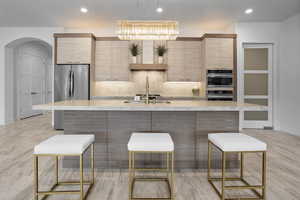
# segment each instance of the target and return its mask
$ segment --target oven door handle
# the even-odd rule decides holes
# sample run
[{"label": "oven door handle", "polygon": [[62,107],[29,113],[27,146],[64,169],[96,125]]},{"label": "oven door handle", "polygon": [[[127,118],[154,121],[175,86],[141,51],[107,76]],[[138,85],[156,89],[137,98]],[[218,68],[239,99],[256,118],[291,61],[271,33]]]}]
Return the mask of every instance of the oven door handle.
[{"label": "oven door handle", "polygon": [[208,74],[208,77],[211,78],[232,78],[232,74]]}]

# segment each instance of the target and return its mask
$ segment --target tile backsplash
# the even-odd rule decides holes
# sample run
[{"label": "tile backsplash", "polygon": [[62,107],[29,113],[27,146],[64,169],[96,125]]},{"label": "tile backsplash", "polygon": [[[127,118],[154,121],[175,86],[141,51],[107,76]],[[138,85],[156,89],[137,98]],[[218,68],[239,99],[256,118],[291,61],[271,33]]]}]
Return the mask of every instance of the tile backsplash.
[{"label": "tile backsplash", "polygon": [[155,94],[159,94],[162,96],[181,97],[204,96],[201,82],[167,82],[166,76],[166,72],[152,71],[140,71],[136,72],[132,72],[131,75],[130,81],[100,81],[96,82],[95,87],[95,96],[133,96],[140,93],[145,93],[146,76],[150,77],[149,78],[150,89],[150,93]]}]

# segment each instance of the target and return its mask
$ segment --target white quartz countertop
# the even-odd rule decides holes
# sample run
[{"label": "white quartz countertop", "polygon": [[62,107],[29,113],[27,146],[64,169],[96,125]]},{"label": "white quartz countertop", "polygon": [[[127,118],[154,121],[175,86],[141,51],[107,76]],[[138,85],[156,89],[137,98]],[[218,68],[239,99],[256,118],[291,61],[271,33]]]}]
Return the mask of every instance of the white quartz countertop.
[{"label": "white quartz countertop", "polygon": [[267,110],[267,107],[253,104],[240,103],[228,101],[206,101],[208,100],[186,101],[180,100],[175,101],[171,101],[171,103],[143,104],[145,103],[124,103],[124,100],[73,100],[71,101],[62,101],[48,104],[38,105],[34,105],[33,108],[35,110],[77,110],[82,111],[86,110],[91,111],[91,110],[98,111],[242,111],[246,110],[255,111],[263,111]]}]

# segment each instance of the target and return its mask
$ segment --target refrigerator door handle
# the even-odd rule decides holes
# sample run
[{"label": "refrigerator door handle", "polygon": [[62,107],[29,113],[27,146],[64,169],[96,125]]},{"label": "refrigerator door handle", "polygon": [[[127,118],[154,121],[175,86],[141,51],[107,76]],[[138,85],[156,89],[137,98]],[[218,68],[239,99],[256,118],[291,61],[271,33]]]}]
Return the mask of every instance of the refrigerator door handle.
[{"label": "refrigerator door handle", "polygon": [[75,81],[74,73],[72,70],[71,75],[71,93],[72,97],[74,97],[74,93]]},{"label": "refrigerator door handle", "polygon": [[71,97],[72,96],[71,89],[71,75],[72,71],[69,71],[68,77],[68,81],[66,82],[68,82],[67,87],[68,97]]}]

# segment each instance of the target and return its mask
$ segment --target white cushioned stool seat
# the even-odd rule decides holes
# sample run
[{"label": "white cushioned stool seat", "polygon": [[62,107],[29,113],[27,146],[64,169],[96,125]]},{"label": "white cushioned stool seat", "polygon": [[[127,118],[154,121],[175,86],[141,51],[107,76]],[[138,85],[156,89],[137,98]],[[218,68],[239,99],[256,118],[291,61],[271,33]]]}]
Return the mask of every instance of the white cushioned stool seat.
[{"label": "white cushioned stool seat", "polygon": [[257,139],[244,134],[238,133],[215,133],[213,134],[209,134],[208,137],[209,141],[211,142],[218,147],[223,151],[227,152],[240,151],[267,151],[267,144]]},{"label": "white cushioned stool seat", "polygon": [[128,143],[128,150],[131,151],[145,151],[170,152],[174,150],[174,144],[171,137],[168,133],[132,133],[132,134]]},{"label": "white cushioned stool seat", "polygon": [[46,140],[35,146],[34,150],[34,154],[57,154],[55,155],[64,154],[82,154],[89,146],[91,144],[95,141],[95,136],[93,135],[56,135]]}]

